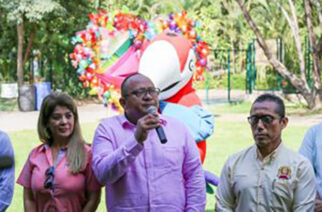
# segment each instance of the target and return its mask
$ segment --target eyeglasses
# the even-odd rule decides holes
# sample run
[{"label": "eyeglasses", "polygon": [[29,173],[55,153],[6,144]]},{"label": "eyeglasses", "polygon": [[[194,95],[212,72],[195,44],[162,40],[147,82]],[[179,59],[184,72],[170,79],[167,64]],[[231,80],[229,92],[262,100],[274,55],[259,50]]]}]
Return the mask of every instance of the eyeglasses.
[{"label": "eyeglasses", "polygon": [[129,94],[125,95],[125,97],[129,96],[130,95],[134,95],[139,98],[141,98],[148,94],[149,92],[149,95],[153,96],[157,96],[160,92],[160,89],[158,88],[149,88],[147,89],[141,89],[133,91]]},{"label": "eyeglasses", "polygon": [[50,166],[49,169],[48,167],[45,173],[46,177],[44,184],[44,188],[49,189],[49,188],[52,189],[54,188],[54,166]]},{"label": "eyeglasses", "polygon": [[[253,126],[258,124],[259,120],[261,120],[263,124],[264,124],[268,125],[272,123],[276,118],[270,115],[257,116],[253,115],[255,116],[251,116],[247,118],[249,123]],[[280,117],[281,120],[284,117]]]}]

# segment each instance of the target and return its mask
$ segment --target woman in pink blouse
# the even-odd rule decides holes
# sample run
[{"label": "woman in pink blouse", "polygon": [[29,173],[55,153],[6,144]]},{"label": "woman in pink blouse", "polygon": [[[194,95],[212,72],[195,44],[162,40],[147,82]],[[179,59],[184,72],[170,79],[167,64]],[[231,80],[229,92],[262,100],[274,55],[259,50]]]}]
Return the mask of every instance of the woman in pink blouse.
[{"label": "woman in pink blouse", "polygon": [[21,185],[24,187],[24,205],[25,211],[64,211],[68,212],[91,211],[95,211],[100,201],[100,197],[101,187],[98,183],[92,171],[91,164],[92,155],[90,147],[85,143],[81,133],[76,105],[71,97],[63,93],[54,92],[44,99],[39,116],[38,123],[38,134],[42,144],[32,150],[17,181]]}]

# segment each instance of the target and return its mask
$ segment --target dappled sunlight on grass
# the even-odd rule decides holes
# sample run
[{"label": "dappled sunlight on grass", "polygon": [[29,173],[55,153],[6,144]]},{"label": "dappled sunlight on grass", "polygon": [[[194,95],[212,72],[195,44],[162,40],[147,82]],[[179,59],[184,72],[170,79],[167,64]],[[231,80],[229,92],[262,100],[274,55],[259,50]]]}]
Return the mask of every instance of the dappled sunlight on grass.
[{"label": "dappled sunlight on grass", "polygon": [[251,107],[251,103],[249,102],[237,102],[235,103],[230,103],[232,104],[227,103],[225,104],[221,104],[207,105],[207,108],[215,114],[228,113],[249,113],[250,107]]},{"label": "dappled sunlight on grass", "polygon": [[[205,169],[219,175],[224,164],[229,155],[233,154],[254,144],[250,128],[250,127],[246,119],[235,118],[238,113],[247,117],[248,111],[250,107],[250,103],[241,103],[243,104],[232,106],[222,106],[220,105],[208,108],[208,109],[218,116],[215,119],[215,133],[207,139],[207,153],[204,165]],[[16,178],[17,178],[26,160],[31,149],[40,144],[36,130],[23,130],[25,131],[9,132],[14,147],[16,158]],[[299,147],[306,130],[311,126],[299,126],[289,122],[289,126],[284,130],[283,137],[283,142],[290,148],[296,151]],[[23,211],[22,187],[16,184],[14,196],[12,204],[9,208],[9,212]],[[82,127],[83,136],[88,143],[92,143],[93,136],[98,123],[97,121],[93,123],[83,124]],[[207,211],[213,211],[215,202],[214,194],[207,194]],[[105,202],[105,190],[102,194],[101,202],[97,211],[101,212],[106,211]],[[223,113],[231,113],[230,118],[225,118]]]},{"label": "dappled sunlight on grass", "polygon": [[[214,114],[227,113],[239,114],[244,113],[249,113],[250,109],[252,105],[252,102],[249,102],[246,101],[242,102],[225,103],[221,104],[208,104],[210,105],[205,104],[206,106],[209,110],[214,112]],[[322,114],[322,108],[313,110],[309,109],[306,105],[303,104],[286,101],[285,102],[286,110],[286,114],[289,116],[310,116],[315,115]]]},{"label": "dappled sunlight on grass", "polygon": [[4,98],[0,98],[0,111],[14,111],[18,110],[18,108],[17,99],[16,98],[8,99]]}]

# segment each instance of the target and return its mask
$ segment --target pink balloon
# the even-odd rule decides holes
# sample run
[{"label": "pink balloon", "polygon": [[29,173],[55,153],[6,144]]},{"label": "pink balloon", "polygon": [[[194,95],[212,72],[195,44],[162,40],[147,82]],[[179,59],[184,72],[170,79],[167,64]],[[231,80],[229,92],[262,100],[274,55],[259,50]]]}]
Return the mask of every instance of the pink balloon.
[{"label": "pink balloon", "polygon": [[206,66],[207,64],[207,59],[203,58],[199,60],[199,61],[202,66]]}]

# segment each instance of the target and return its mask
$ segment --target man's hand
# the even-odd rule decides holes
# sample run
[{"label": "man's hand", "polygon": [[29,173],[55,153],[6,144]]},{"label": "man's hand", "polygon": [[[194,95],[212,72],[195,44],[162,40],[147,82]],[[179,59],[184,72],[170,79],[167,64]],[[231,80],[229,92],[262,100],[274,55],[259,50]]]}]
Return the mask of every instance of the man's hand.
[{"label": "man's hand", "polygon": [[317,198],[315,200],[315,212],[322,212],[322,199],[318,197],[320,196],[317,195]]},{"label": "man's hand", "polygon": [[9,168],[13,166],[14,162],[14,158],[10,156],[1,156],[0,154],[0,169]]},{"label": "man's hand", "polygon": [[143,143],[146,139],[148,134],[148,131],[157,127],[160,126],[160,121],[157,114],[152,114],[150,113],[140,118],[137,122],[137,128],[135,132],[135,137],[138,142],[138,143],[143,144]]}]

